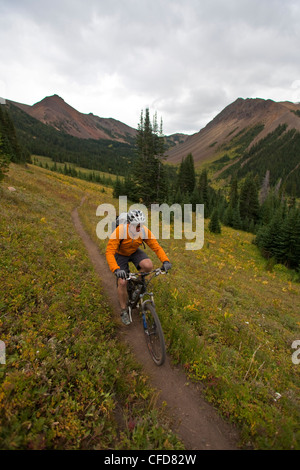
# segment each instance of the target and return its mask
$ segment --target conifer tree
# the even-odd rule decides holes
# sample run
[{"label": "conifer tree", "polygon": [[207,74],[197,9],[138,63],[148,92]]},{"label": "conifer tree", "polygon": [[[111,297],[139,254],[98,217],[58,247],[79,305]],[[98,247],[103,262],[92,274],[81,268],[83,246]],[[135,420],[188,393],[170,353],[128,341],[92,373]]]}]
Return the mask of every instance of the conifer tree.
[{"label": "conifer tree", "polygon": [[182,204],[183,200],[183,196],[181,192],[180,188],[179,186],[175,195],[175,200],[174,202],[178,204]]},{"label": "conifer tree", "polygon": [[4,177],[8,170],[9,165],[10,161],[7,155],[3,150],[3,146],[1,134],[0,135],[0,182]]},{"label": "conifer tree", "polygon": [[4,105],[0,105],[0,130],[2,137],[2,150],[5,155],[11,161],[15,163],[24,163],[31,160],[29,153],[25,151],[20,147],[16,134],[15,128],[12,120],[7,110]]},{"label": "conifer tree", "polygon": [[210,212],[209,204],[208,189],[208,180],[207,171],[205,168],[201,173],[199,179],[198,189],[199,195],[199,202],[200,204],[204,204],[204,214],[207,218]]},{"label": "conifer tree", "polygon": [[241,188],[240,197],[240,215],[243,222],[243,228],[248,231],[252,221],[254,225],[258,222],[259,216],[259,211],[258,190],[255,181],[250,173],[246,178]]},{"label": "conifer tree", "polygon": [[264,201],[260,206],[259,213],[259,217],[261,224],[265,224],[265,225],[269,224],[275,212],[280,205],[280,200],[275,192],[275,190],[270,190],[268,194],[268,195]]},{"label": "conifer tree", "polygon": [[229,202],[228,206],[225,211],[224,220],[225,224],[236,229],[242,229],[242,222],[240,214],[239,196],[238,189],[238,183],[237,176],[238,175],[234,174],[231,180],[229,196]]},{"label": "conifer tree", "polygon": [[190,202],[192,205],[193,211],[196,211],[196,204],[200,204],[200,200],[199,191],[197,186],[196,184],[190,198]]},{"label": "conifer tree", "polygon": [[142,110],[137,134],[136,143],[138,158],[133,171],[133,178],[130,196],[132,200],[143,202],[147,207],[150,203],[157,202],[163,202],[167,196],[167,192],[166,175],[162,161],[164,153],[164,139],[162,133],[162,127],[158,132],[157,119],[155,115],[152,126],[150,119],[149,109],[147,108],[144,115]]},{"label": "conifer tree", "polygon": [[230,188],[229,199],[229,203],[232,209],[236,208],[239,202],[238,186],[237,175],[235,174],[232,178]]},{"label": "conifer tree", "polygon": [[273,257],[277,263],[281,263],[291,268],[299,268],[300,264],[300,210],[297,208],[288,209],[284,200],[276,210],[271,220],[268,224],[261,225],[256,237],[255,242],[261,250],[264,256],[268,258]]},{"label": "conifer tree", "polygon": [[280,262],[285,263],[292,268],[296,268],[300,266],[300,212],[298,208],[293,207],[289,212],[283,224],[282,229],[281,242],[279,254],[277,258]]},{"label": "conifer tree", "polygon": [[231,227],[235,229],[241,229],[242,225],[242,220],[240,215],[240,211],[239,202],[232,210],[232,214]]},{"label": "conifer tree", "polygon": [[180,165],[178,177],[178,184],[182,193],[192,194],[194,190],[196,181],[195,174],[194,162],[192,154],[190,152],[185,159],[183,159]]},{"label": "conifer tree", "polygon": [[233,215],[233,210],[231,206],[230,207],[230,203],[225,210],[224,215],[222,220],[223,220],[224,225],[232,227]]},{"label": "conifer tree", "polygon": [[211,219],[209,223],[209,228],[210,232],[215,233],[221,233],[221,226],[219,220],[219,216],[218,209],[214,209],[212,215]]},{"label": "conifer tree", "polygon": [[268,225],[262,225],[258,231],[255,242],[262,251],[265,257],[270,258],[274,256],[278,262],[278,257],[280,253],[280,249],[282,233],[282,229],[284,220],[283,209],[281,205],[276,211]]}]

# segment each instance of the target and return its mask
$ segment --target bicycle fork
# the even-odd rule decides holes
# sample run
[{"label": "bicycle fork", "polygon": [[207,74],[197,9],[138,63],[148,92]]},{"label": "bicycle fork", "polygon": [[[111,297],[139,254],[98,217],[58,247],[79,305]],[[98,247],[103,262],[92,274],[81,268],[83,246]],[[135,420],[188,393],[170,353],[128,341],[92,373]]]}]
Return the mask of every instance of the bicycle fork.
[{"label": "bicycle fork", "polygon": [[[140,304],[140,307],[142,315],[143,325],[145,330],[149,329],[148,328],[147,321],[146,322],[145,308],[146,304],[150,303],[154,306],[154,299],[152,291],[151,293],[140,294],[138,302],[133,304],[133,305],[128,304],[128,312],[130,321],[132,324],[132,310]],[[142,299],[145,295],[149,296],[149,298],[145,300]]]},{"label": "bicycle fork", "polygon": [[148,294],[150,298],[142,302],[141,303],[141,307],[142,317],[144,329],[146,331],[148,330],[148,326],[147,324],[145,312],[145,308],[146,304],[150,303],[151,304],[152,304],[154,308],[154,302],[153,293],[147,293],[147,296]]}]

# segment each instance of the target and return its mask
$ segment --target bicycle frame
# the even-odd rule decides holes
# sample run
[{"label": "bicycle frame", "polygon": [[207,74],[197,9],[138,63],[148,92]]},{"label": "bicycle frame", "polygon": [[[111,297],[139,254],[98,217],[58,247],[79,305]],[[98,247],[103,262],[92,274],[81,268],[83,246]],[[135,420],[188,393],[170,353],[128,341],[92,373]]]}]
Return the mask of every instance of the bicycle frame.
[{"label": "bicycle frame", "polygon": [[[125,281],[132,281],[130,280],[136,281],[135,284],[140,285],[140,291],[137,297],[133,302],[128,308],[130,320],[132,322],[131,310],[135,308],[140,301],[141,310],[144,311],[144,306],[148,303],[154,304],[154,299],[153,292],[148,292],[147,287],[149,285],[153,278],[161,274],[166,274],[168,273],[160,268],[158,268],[152,271],[144,273],[144,272],[138,273],[140,272],[134,273],[129,273]],[[147,282],[145,278],[150,275],[152,275]],[[144,299],[145,296],[149,296],[149,298],[145,300]]]}]

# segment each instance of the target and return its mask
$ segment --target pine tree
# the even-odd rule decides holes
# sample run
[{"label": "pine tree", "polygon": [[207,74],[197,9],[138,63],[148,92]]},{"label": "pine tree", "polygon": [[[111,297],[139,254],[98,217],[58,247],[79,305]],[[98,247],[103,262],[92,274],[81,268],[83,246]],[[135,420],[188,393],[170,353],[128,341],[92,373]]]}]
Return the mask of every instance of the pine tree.
[{"label": "pine tree", "polygon": [[232,227],[233,221],[233,210],[230,204],[229,204],[225,210],[225,212],[223,217],[223,221],[224,225]]},{"label": "pine tree", "polygon": [[211,219],[209,223],[209,228],[210,232],[215,233],[221,233],[221,226],[219,221],[219,217],[218,210],[214,208]]},{"label": "pine tree", "polygon": [[209,202],[208,191],[208,180],[207,171],[205,168],[201,173],[199,179],[198,189],[199,195],[199,202],[200,204],[204,204],[204,214],[207,218],[210,212]]},{"label": "pine tree", "polygon": [[0,182],[4,177],[8,170],[10,160],[7,155],[3,150],[3,146],[1,134],[0,135]]},{"label": "pine tree", "polygon": [[137,134],[136,143],[138,158],[133,171],[133,182],[130,195],[132,200],[142,202],[147,206],[154,202],[163,202],[167,197],[167,190],[166,175],[162,161],[164,153],[164,138],[162,134],[162,127],[158,132],[157,119],[155,115],[153,121],[153,127],[150,121],[149,109],[147,108],[144,115],[142,110]]},{"label": "pine tree", "polygon": [[194,162],[192,154],[191,153],[184,159],[183,159],[180,165],[178,176],[178,184],[180,188],[181,192],[185,193],[192,194],[194,190],[196,181],[195,174]]},{"label": "pine tree", "polygon": [[269,258],[274,257],[278,261],[281,256],[282,238],[282,229],[284,221],[284,211],[281,205],[276,211],[268,225],[262,225],[258,231],[255,242],[262,251],[265,257]]},{"label": "pine tree", "polygon": [[259,216],[259,211],[258,190],[255,182],[252,175],[250,173],[246,178],[241,188],[240,197],[240,215],[243,222],[243,228],[248,231],[252,221],[254,225],[258,222]]},{"label": "pine tree", "polygon": [[2,151],[12,162],[17,163],[25,163],[26,161],[30,162],[31,160],[29,153],[21,148],[18,141],[14,125],[12,120],[6,108],[2,105],[0,105],[0,132],[2,136]]},{"label": "pine tree", "polygon": [[127,196],[131,194],[132,192],[133,185],[132,180],[130,174],[128,174],[124,177],[126,178],[121,183],[121,195],[125,195]]},{"label": "pine tree", "polygon": [[175,200],[174,202],[178,204],[182,204],[183,200],[183,196],[181,192],[180,188],[179,186],[175,195]]},{"label": "pine tree", "polygon": [[169,189],[167,177],[165,170],[164,165],[160,159],[158,159],[157,163],[158,173],[157,171],[156,192],[156,202],[159,203],[165,202],[168,198],[168,189]]},{"label": "pine tree", "polygon": [[232,210],[232,214],[231,227],[235,229],[241,229],[242,225],[242,221],[240,215],[240,208],[238,203]]},{"label": "pine tree", "polygon": [[190,198],[190,202],[192,205],[193,211],[196,211],[196,204],[200,204],[200,199],[198,187],[195,184],[194,188],[193,193],[192,193]]},{"label": "pine tree", "polygon": [[297,268],[300,264],[300,211],[294,207],[289,212],[283,224],[282,229],[280,257],[277,258],[279,262],[285,263],[292,268]]},{"label": "pine tree", "polygon": [[227,225],[236,229],[241,229],[242,225],[242,222],[240,214],[239,198],[238,187],[238,182],[236,174],[231,179],[229,198],[229,203],[225,211],[224,218],[224,223]]},{"label": "pine tree", "polygon": [[232,178],[230,188],[229,199],[229,203],[232,209],[236,208],[239,202],[238,186],[237,175],[235,174]]},{"label": "pine tree", "polygon": [[291,267],[298,269],[300,268],[300,209],[298,208],[295,212],[295,217],[293,221],[293,226],[292,241],[292,245],[291,254],[289,259],[290,261]]},{"label": "pine tree", "polygon": [[280,205],[280,200],[274,190],[270,190],[268,195],[264,201],[261,205],[259,211],[259,218],[261,223],[266,225],[269,224],[274,214],[274,213]]}]

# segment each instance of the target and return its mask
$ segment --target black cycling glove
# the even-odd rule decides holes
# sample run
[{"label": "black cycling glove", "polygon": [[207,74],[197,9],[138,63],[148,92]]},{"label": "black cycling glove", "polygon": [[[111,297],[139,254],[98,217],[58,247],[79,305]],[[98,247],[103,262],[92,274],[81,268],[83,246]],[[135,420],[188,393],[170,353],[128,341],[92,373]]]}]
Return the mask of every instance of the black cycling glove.
[{"label": "black cycling glove", "polygon": [[163,262],[163,264],[162,269],[166,272],[171,269],[172,265],[171,264],[169,261],[167,261]]},{"label": "black cycling glove", "polygon": [[117,278],[126,279],[126,272],[125,270],[117,269],[114,271],[114,275],[115,274]]}]

